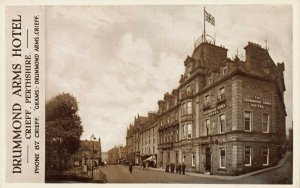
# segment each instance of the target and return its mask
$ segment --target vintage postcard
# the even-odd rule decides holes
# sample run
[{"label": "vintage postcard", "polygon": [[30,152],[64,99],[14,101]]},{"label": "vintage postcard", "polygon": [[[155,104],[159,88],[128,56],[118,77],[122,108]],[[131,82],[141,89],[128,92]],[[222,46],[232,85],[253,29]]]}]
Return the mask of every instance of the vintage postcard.
[{"label": "vintage postcard", "polygon": [[42,183],[47,185],[55,183],[88,183],[92,185],[103,183],[154,183],[163,186],[170,184],[226,184],[231,186],[248,185],[280,185],[290,187],[299,187],[297,156],[299,157],[293,136],[296,113],[293,109],[297,105],[294,94],[296,81],[295,76],[299,57],[295,55],[298,44],[296,19],[298,4],[292,1],[279,4],[262,3],[254,4],[213,4],[197,2],[182,4],[169,3],[157,4],[23,4],[3,3],[4,49],[4,64],[5,114],[1,148],[3,169],[2,185],[6,187],[18,183]]}]

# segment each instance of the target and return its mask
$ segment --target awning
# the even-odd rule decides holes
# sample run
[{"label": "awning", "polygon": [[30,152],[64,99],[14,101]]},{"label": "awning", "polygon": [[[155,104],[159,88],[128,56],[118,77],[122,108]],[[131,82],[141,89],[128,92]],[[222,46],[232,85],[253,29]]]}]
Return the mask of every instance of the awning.
[{"label": "awning", "polygon": [[156,161],[155,156],[151,156],[147,158],[146,161],[155,161],[155,159]]}]

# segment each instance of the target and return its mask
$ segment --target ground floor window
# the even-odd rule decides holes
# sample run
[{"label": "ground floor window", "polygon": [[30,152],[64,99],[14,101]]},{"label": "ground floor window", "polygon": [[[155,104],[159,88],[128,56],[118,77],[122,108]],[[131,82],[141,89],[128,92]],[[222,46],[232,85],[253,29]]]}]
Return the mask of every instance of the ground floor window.
[{"label": "ground floor window", "polygon": [[220,147],[219,150],[220,153],[219,154],[220,161],[219,162],[219,167],[221,168],[225,168],[226,166],[226,148],[224,147]]},{"label": "ground floor window", "polygon": [[262,152],[263,161],[263,165],[265,166],[269,165],[269,148],[265,147],[263,147]]},{"label": "ground floor window", "polygon": [[195,155],[196,154],[192,153],[192,166],[195,166]]},{"label": "ground floor window", "polygon": [[251,157],[252,147],[250,146],[245,146],[244,153],[244,162],[245,166],[251,166]]}]

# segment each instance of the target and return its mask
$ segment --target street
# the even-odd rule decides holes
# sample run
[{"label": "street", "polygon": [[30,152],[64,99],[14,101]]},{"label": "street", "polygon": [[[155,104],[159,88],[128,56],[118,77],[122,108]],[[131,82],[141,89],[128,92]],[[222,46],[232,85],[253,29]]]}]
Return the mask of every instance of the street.
[{"label": "street", "polygon": [[224,180],[211,178],[201,177],[186,175],[173,174],[155,170],[145,170],[135,167],[132,174],[129,173],[128,166],[118,165],[109,165],[100,169],[106,176],[108,183],[200,183],[211,184],[209,183],[218,184],[222,183],[227,184],[287,184],[292,183],[292,155],[290,155],[287,161],[283,167],[252,176],[247,177],[235,180]]}]

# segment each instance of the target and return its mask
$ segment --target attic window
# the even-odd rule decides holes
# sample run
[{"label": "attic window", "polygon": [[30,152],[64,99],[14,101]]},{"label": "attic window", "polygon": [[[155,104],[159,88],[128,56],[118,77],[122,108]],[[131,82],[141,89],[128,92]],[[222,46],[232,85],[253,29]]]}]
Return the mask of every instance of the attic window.
[{"label": "attic window", "polygon": [[212,82],[212,75],[209,75],[208,78],[208,84],[209,86]]},{"label": "attic window", "polygon": [[227,65],[223,66],[222,70],[223,76],[227,74]]}]

